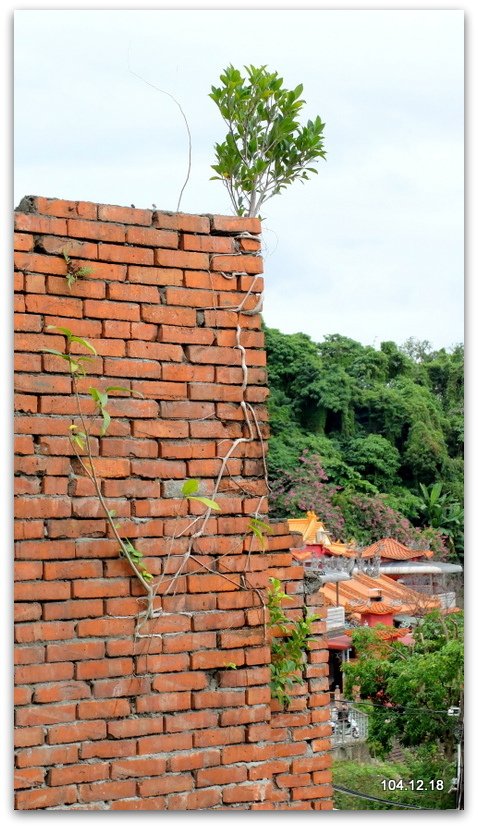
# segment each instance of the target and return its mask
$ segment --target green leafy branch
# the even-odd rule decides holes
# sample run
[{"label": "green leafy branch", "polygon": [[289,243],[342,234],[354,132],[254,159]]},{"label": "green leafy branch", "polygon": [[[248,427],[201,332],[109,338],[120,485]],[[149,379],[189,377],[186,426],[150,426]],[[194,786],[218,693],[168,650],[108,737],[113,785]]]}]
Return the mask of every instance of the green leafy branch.
[{"label": "green leafy branch", "polygon": [[257,216],[264,202],[280,192],[296,180],[307,180],[310,173],[318,173],[314,166],[319,158],[325,158],[322,135],[325,125],[318,116],[302,127],[297,119],[305,102],[301,97],[303,89],[302,83],[290,91],[283,87],[283,79],[275,72],[269,72],[266,67],[245,66],[245,78],[238,69],[231,65],[220,75],[221,87],[212,86],[209,96],[217,105],[228,130],[224,142],[215,144],[216,162],[211,168],[218,174],[212,177],[224,182],[237,215]]}]

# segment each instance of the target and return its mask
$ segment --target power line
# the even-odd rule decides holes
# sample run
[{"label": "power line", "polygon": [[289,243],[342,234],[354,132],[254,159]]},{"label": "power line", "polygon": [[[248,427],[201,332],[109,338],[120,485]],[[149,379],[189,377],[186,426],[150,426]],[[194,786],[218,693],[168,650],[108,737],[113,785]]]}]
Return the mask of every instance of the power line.
[{"label": "power line", "polygon": [[397,802],[394,802],[373,796],[366,795],[358,791],[337,785],[332,785],[333,789],[336,791],[350,795],[369,801],[373,801],[389,805],[395,808],[400,808],[416,810],[435,810],[437,809],[427,808],[422,806],[402,804]]},{"label": "power line", "polygon": [[364,699],[357,700],[343,699],[338,699],[339,703],[343,703],[355,705],[366,705],[387,710],[387,712],[392,712],[402,714],[410,712],[419,712],[451,715],[448,712],[449,709],[441,709],[436,710],[424,707],[406,707],[399,705],[393,707],[389,706],[385,703],[372,702]]}]

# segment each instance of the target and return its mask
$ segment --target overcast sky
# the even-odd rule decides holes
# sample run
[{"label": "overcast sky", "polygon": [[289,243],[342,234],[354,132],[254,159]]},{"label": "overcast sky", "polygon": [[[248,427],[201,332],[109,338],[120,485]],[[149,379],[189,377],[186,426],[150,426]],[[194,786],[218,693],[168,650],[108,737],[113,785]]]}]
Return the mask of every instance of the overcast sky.
[{"label": "overcast sky", "polygon": [[227,194],[220,182],[210,181],[214,142],[224,138],[225,127],[208,93],[225,65],[265,64],[281,73],[288,88],[304,83],[305,117],[320,115],[325,122],[326,161],[319,164],[319,175],[303,185],[298,183],[264,206],[264,226],[266,294],[265,322],[286,332],[304,331],[319,342],[325,334],[339,333],[376,346],[387,338],[402,342],[410,336],[430,340],[435,347],[449,346],[463,339],[463,13],[459,11],[296,11],[278,10],[206,11],[34,11],[15,12],[15,205],[25,194],[32,194],[174,210],[187,169],[187,135],[176,104],[130,74],[127,63],[144,78],[178,98],[187,114],[193,141],[193,170],[180,207],[187,212],[231,212]]}]

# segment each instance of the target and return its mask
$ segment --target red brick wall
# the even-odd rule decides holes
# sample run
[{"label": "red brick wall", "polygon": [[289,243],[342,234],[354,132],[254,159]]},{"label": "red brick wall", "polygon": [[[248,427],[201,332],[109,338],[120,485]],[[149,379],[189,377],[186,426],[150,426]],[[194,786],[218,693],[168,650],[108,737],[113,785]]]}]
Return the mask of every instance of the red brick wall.
[{"label": "red brick wall", "polygon": [[[304,602],[320,608],[318,594],[304,595],[303,569],[293,563],[287,524],[276,524],[265,553],[248,533],[249,518],[256,509],[268,513],[260,436],[235,448],[216,494],[222,511],[210,517],[181,576],[168,588],[188,546],[187,534],[171,542],[204,508],[179,496],[184,479],[201,479],[204,493],[212,494],[225,452],[236,438],[247,435],[242,402],[250,403],[262,433],[267,439],[266,374],[260,315],[254,312],[263,289],[258,220],[181,214],[31,197],[23,200],[15,215],[16,520],[15,595],[16,808],[187,810],[192,809],[331,809],[326,649],[319,638],[309,656],[306,684],[297,687],[290,710],[284,714],[270,698],[270,654],[259,597],[270,576],[280,577],[292,598],[290,614],[300,615]],[[143,590],[119,552],[91,484],[74,455],[67,435],[76,411],[67,364],[42,349],[64,349],[64,337],[47,326],[64,326],[93,343],[97,353],[80,385],[85,412],[93,412],[88,386],[124,385],[144,397],[114,397],[109,407],[113,422],[103,438],[97,423],[91,443],[108,508],[116,510],[121,534],[135,540],[153,574],[166,576],[154,606],[162,612],[142,639],[133,636]],[[92,272],[67,289],[64,252]],[[247,366],[247,385],[244,389],[243,355]]]}]

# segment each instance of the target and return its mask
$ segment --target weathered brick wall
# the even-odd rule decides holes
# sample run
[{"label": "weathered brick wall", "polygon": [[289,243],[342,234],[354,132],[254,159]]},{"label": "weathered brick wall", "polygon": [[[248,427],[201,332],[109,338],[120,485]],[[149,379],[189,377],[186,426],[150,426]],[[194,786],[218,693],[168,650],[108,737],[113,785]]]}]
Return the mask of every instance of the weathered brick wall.
[{"label": "weathered brick wall", "polygon": [[[31,197],[23,200],[15,215],[16,560],[15,696],[16,708],[16,808],[189,810],[194,809],[331,809],[326,649],[319,638],[309,656],[306,684],[296,689],[290,710],[284,714],[270,698],[270,654],[259,597],[270,576],[280,577],[292,598],[290,614],[300,615],[304,602],[320,610],[319,594],[304,589],[303,569],[293,564],[290,548],[295,542],[284,524],[277,524],[264,553],[248,531],[249,517],[258,509],[265,515],[267,504],[261,441],[253,423],[253,439],[235,447],[216,495],[222,511],[211,516],[181,576],[172,582],[188,546],[191,518],[205,509],[179,496],[183,480],[200,477],[203,493],[210,495],[231,442],[247,434],[243,402],[250,403],[264,439],[267,435],[265,354],[259,313],[254,313],[263,288],[259,220],[189,215]],[[142,393],[142,397],[117,396],[110,401],[111,427],[105,437],[93,428],[92,449],[108,507],[116,510],[121,535],[134,539],[152,573],[165,576],[154,606],[163,613],[150,624],[144,639],[133,635],[143,590],[119,552],[94,491],[69,443],[69,427],[77,414],[67,364],[42,349],[65,349],[64,337],[47,326],[64,326],[93,343],[97,353],[80,384],[84,411],[94,411],[88,388],[121,385]],[[65,251],[75,264],[91,267],[91,273],[67,289]]]}]

